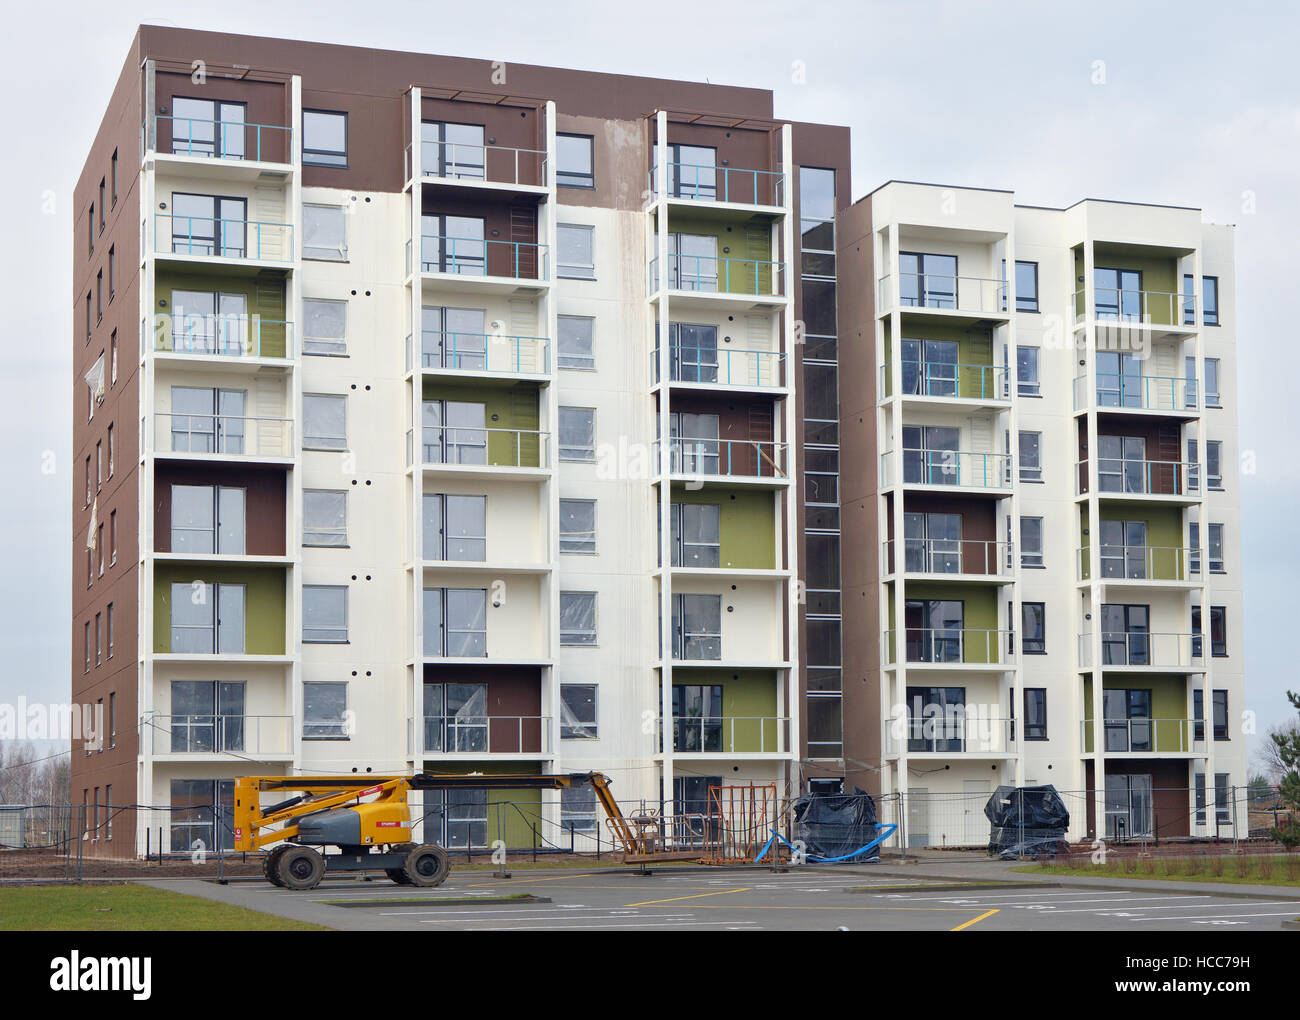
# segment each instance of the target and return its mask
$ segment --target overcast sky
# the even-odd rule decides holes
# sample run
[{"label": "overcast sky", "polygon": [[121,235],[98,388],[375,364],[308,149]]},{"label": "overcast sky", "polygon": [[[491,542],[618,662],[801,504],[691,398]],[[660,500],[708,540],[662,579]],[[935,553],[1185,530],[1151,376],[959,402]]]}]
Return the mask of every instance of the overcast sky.
[{"label": "overcast sky", "polygon": [[[1296,324],[1282,316],[1297,292],[1287,267],[1300,265],[1300,96],[1294,55],[1300,16],[1280,4],[1168,3],[822,2],[661,5],[493,0],[484,3],[224,0],[219,3],[117,0],[107,3],[13,5],[5,13],[11,43],[0,73],[5,85],[3,182],[11,200],[0,253],[9,296],[9,395],[0,407],[0,477],[10,480],[0,500],[0,540],[11,581],[0,590],[0,699],[66,700],[69,680],[71,437],[71,191],[136,27],[141,22],[771,88],[778,117],[847,125],[853,129],[854,199],[889,178],[1016,190],[1019,203],[1058,206],[1093,197],[1201,207],[1208,221],[1237,224],[1240,445],[1256,457],[1257,473],[1242,479],[1248,704],[1264,726],[1291,716],[1283,691],[1298,688],[1295,646],[1284,641],[1297,622],[1283,611],[1296,600],[1300,461],[1283,441],[1296,432],[1297,376],[1281,352],[1295,342]],[[41,472],[46,451],[54,451],[54,474]]]}]

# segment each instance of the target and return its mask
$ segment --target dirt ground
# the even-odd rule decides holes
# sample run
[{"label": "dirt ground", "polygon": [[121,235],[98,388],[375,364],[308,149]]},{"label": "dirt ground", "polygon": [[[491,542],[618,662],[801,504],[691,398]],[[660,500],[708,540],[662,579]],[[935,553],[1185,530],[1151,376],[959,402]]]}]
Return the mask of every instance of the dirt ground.
[{"label": "dirt ground", "polygon": [[[84,879],[169,877],[202,878],[216,877],[218,873],[218,860],[210,855],[203,864],[196,864],[188,858],[180,857],[163,861],[121,860],[84,856],[80,863],[80,877]],[[25,850],[0,850],[0,880],[60,879],[77,877],[78,863],[74,856],[70,863],[63,854],[54,850]],[[241,856],[225,857],[224,874],[232,877],[262,874],[261,855],[251,855],[245,860]]]}]

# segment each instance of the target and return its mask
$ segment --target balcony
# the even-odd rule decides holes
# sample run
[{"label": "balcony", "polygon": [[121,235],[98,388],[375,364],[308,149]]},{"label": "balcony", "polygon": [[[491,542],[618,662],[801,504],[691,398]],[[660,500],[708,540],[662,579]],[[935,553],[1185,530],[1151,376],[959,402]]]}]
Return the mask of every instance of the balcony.
[{"label": "balcony", "polygon": [[[546,191],[549,185],[549,163],[546,151],[505,146],[443,141],[423,140],[420,144],[421,178],[427,182],[467,188],[486,188],[503,187],[511,190]],[[412,179],[412,147],[408,144],[405,154],[405,171],[407,180]]]},{"label": "balcony", "polygon": [[[907,665],[928,668],[984,668],[1008,666],[1015,661],[1011,649],[1012,631],[960,628],[946,628],[906,628],[905,633],[905,652]],[[896,665],[895,631],[889,630],[884,633],[884,652],[887,665]]]},{"label": "balcony", "polygon": [[485,472],[507,472],[511,469],[541,471],[548,470],[550,461],[550,433],[530,430],[429,425],[407,431],[407,464],[426,468],[473,474]]},{"label": "balcony", "polygon": [[549,755],[552,750],[552,733],[551,718],[542,716],[471,715],[462,713],[455,715],[426,715],[423,720],[423,752],[425,756],[476,758],[501,755],[534,756]]},{"label": "balcony", "polygon": [[785,173],[775,171],[670,161],[667,165],[667,189],[659,187],[657,165],[648,171],[649,191],[653,201],[663,200],[765,207],[783,207],[786,184]]},{"label": "balcony", "polygon": [[[708,304],[715,300],[756,299],[762,302],[781,303],[786,299],[786,278],[785,263],[769,261],[697,255],[669,254],[667,263],[668,271],[665,286],[675,299],[686,304]],[[649,284],[652,295],[661,289],[658,257],[651,259],[649,267]]]},{"label": "balcony", "polygon": [[[733,482],[774,483],[784,484],[788,482],[788,444],[783,442],[748,440],[725,440],[708,438],[674,437],[669,440],[668,472],[674,477],[700,481],[716,478]],[[654,460],[660,473],[664,471],[660,440],[654,443]]]},{"label": "balcony", "polygon": [[420,332],[419,365],[415,365],[414,337],[409,334],[406,338],[406,365],[408,371],[455,372],[471,375],[506,376],[542,376],[550,373],[550,344],[548,339],[541,337],[425,330]]},{"label": "balcony", "polygon": [[[786,753],[789,748],[789,718],[784,717],[691,716],[674,718],[671,722],[674,755],[727,756],[769,755]],[[663,718],[660,716],[657,746],[663,748]]]},{"label": "balcony", "polygon": [[[1013,546],[1008,542],[958,539],[932,539],[908,538],[903,541],[905,574],[909,577],[962,581],[1011,581],[1014,576]],[[893,539],[882,542],[882,565],[885,577],[894,576],[896,568]]]},{"label": "balcony", "polygon": [[[1097,373],[1095,388],[1095,403],[1098,410],[1149,411],[1181,415],[1194,414],[1200,409],[1195,378],[1109,373]],[[1073,386],[1074,411],[1082,411],[1089,407],[1088,397],[1089,383],[1086,374],[1075,378]]]},{"label": "balcony", "polygon": [[[984,403],[1010,403],[1007,369],[991,365],[905,361],[901,364],[902,386],[901,396],[905,399],[912,398],[973,401]],[[881,369],[879,392],[882,400],[892,398],[892,363],[886,362]]]},{"label": "balcony", "polygon": [[[1199,499],[1200,485],[1195,462],[1134,459],[1116,459],[1104,458],[1099,461],[1098,498],[1123,500],[1150,497],[1176,502]],[[1088,460],[1076,461],[1076,495],[1085,495],[1089,492]]]},{"label": "balcony", "polygon": [[[1158,670],[1198,671],[1204,667],[1200,636],[1189,633],[1154,633],[1142,631],[1109,631],[1101,633],[1103,669],[1139,672]],[[1079,663],[1081,669],[1091,669],[1093,662],[1091,632],[1085,631],[1079,635]]]},{"label": "balcony", "polygon": [[160,255],[178,256],[187,261],[223,261],[285,264],[294,261],[294,241],[292,224],[282,223],[155,213],[155,252]]},{"label": "balcony", "polygon": [[[479,287],[485,289],[506,285],[512,291],[521,283],[544,285],[550,278],[549,247],[541,244],[439,235],[421,235],[418,272],[434,282],[456,283],[457,287]],[[407,241],[407,271],[412,272],[412,243]]]},{"label": "balcony", "polygon": [[287,418],[267,417],[243,417],[222,415],[155,413],[155,453],[164,456],[211,459],[248,458],[291,459],[294,455],[293,421]]},{"label": "balcony", "polygon": [[[924,489],[952,489],[976,492],[1007,492],[1012,488],[1010,473],[1010,457],[1004,454],[955,450],[929,450],[905,448],[902,452],[903,473],[902,483],[905,487]],[[895,451],[890,450],[881,454],[880,485],[885,488],[898,486]]]},{"label": "balcony", "polygon": [[154,322],[155,348],[156,353],[182,355],[197,358],[214,358],[228,363],[232,359],[258,359],[291,360],[293,356],[293,323],[281,320],[268,319],[259,315],[233,314],[164,316],[156,315]]},{"label": "balcony", "polygon": [[897,307],[904,312],[936,313],[940,316],[962,317],[967,315],[1009,317],[1006,306],[1007,284],[1005,280],[931,273],[915,273],[886,274],[877,281],[877,315],[884,315],[895,309],[894,285],[896,281],[899,288]]},{"label": "balcony", "polygon": [[[1203,721],[1190,719],[1124,718],[1120,719],[1104,719],[1102,725],[1105,754],[1137,755],[1202,754],[1206,749]],[[1094,720],[1087,719],[1080,721],[1083,753],[1094,754]]]},{"label": "balcony", "polygon": [[273,163],[287,166],[292,161],[293,145],[293,129],[287,126],[235,121],[227,121],[157,114],[153,118],[156,154],[168,155],[230,163]]},{"label": "balcony", "polygon": [[[1130,582],[1158,584],[1191,583],[1191,576],[1199,572],[1199,551],[1189,547],[1128,546],[1101,546],[1101,577],[1103,581],[1125,583]],[[1090,579],[1090,547],[1080,547],[1076,550],[1077,562],[1077,579],[1084,582]]]},{"label": "balcony", "polygon": [[[709,387],[726,387],[760,389],[777,389],[785,386],[785,354],[778,351],[724,347],[699,347],[673,344],[669,349],[670,377],[672,382]],[[656,385],[660,380],[660,350],[657,346],[651,353],[651,376]]]},{"label": "balcony", "polygon": [[1095,288],[1093,315],[1087,315],[1086,291],[1080,288],[1074,292],[1073,311],[1074,324],[1079,325],[1091,319],[1099,323],[1113,323],[1129,327],[1163,326],[1179,331],[1191,332],[1196,327],[1186,321],[1184,309],[1189,297],[1178,293],[1135,289]]},{"label": "balcony", "polygon": [[933,755],[941,757],[1000,757],[1018,754],[1020,750],[1016,735],[1015,719],[991,718],[979,713],[950,706],[936,707],[935,714],[892,718],[886,726],[885,752],[889,757],[899,757],[904,751],[908,756]]},{"label": "balcony", "polygon": [[232,756],[239,759],[273,759],[290,757],[293,752],[293,715],[168,715],[148,714],[141,721],[142,744],[154,758],[173,756],[187,758]]}]

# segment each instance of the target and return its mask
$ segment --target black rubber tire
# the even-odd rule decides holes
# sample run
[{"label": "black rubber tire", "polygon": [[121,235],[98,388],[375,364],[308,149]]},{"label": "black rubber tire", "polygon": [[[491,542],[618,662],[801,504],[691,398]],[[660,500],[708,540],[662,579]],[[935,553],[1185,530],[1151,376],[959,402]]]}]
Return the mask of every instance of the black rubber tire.
[{"label": "black rubber tire", "polygon": [[321,854],[308,847],[292,846],[285,850],[277,864],[277,874],[283,887],[291,890],[300,891],[313,889],[320,883],[325,871],[325,861]]},{"label": "black rubber tire", "polygon": [[384,870],[387,876],[396,884],[403,886],[408,886],[412,884],[407,877],[403,868],[389,868]]},{"label": "black rubber tire", "polygon": [[286,845],[275,848],[266,855],[263,864],[264,876],[273,886],[284,887],[278,875],[278,864],[280,859],[289,847]]},{"label": "black rubber tire", "polygon": [[442,848],[433,844],[421,844],[410,851],[403,866],[403,872],[409,884],[418,887],[429,888],[441,885],[449,875],[451,868],[450,858]]}]

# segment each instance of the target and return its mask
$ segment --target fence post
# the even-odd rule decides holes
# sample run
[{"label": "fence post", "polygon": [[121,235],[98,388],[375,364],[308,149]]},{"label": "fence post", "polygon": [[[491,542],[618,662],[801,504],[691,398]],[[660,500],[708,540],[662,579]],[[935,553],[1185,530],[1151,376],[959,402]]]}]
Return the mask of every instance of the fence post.
[{"label": "fence post", "polygon": [[1236,788],[1235,785],[1231,787],[1232,803],[1232,822],[1233,832],[1234,852],[1239,852],[1238,837],[1238,828],[1237,805]]},{"label": "fence post", "polygon": [[900,854],[902,861],[906,861],[907,838],[905,793],[899,790],[897,797],[898,826],[897,831],[900,843]]}]

